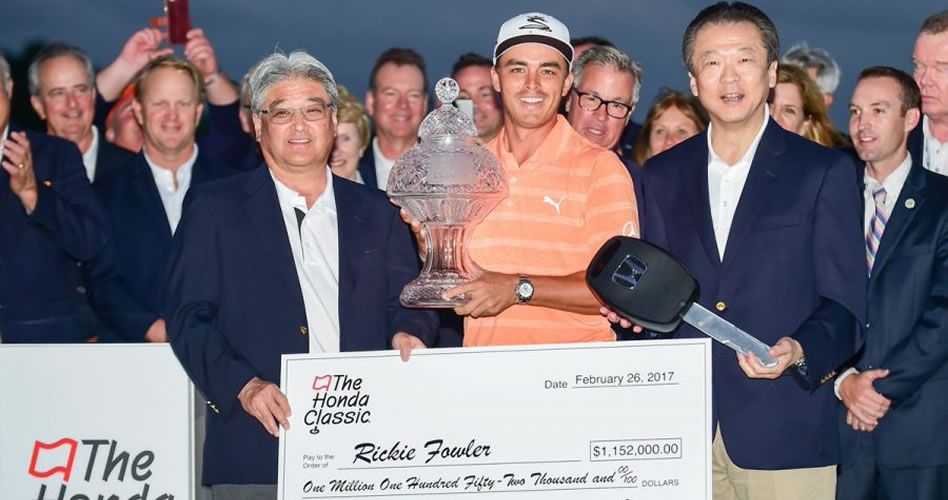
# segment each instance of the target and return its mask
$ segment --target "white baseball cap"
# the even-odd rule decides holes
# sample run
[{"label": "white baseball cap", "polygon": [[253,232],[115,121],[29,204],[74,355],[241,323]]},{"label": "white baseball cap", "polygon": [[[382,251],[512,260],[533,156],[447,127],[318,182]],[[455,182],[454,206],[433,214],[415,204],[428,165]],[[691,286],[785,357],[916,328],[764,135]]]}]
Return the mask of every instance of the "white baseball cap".
[{"label": "white baseball cap", "polygon": [[494,51],[494,65],[501,55],[514,46],[524,43],[539,43],[547,45],[561,53],[569,65],[573,56],[573,49],[570,43],[570,35],[567,26],[555,18],[546,14],[534,12],[518,15],[506,21],[500,28]]}]

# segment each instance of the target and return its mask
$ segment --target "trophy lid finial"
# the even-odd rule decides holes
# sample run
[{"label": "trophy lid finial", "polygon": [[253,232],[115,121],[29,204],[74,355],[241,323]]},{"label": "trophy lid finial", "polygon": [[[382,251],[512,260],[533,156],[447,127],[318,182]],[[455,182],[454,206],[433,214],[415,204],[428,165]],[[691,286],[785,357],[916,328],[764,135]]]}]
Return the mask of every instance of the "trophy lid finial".
[{"label": "trophy lid finial", "polygon": [[435,90],[436,95],[443,104],[450,104],[456,100],[460,90],[458,83],[452,78],[445,77],[439,80],[436,85]]}]

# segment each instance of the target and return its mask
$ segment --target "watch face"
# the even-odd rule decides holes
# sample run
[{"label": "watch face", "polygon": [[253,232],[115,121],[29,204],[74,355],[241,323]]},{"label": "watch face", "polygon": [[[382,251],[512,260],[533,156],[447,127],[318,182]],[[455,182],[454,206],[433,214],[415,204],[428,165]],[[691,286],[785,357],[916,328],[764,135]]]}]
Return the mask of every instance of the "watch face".
[{"label": "watch face", "polygon": [[518,287],[518,295],[522,298],[528,298],[532,297],[533,293],[533,287],[531,283],[527,282],[521,282]]}]

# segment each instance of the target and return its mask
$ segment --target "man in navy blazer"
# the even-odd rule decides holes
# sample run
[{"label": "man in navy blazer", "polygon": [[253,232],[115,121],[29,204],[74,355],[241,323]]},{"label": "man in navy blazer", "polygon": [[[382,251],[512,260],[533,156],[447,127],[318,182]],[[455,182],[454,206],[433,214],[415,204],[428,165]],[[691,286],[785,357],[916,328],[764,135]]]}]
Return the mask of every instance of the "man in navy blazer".
[{"label": "man in navy blazer", "polygon": [[948,418],[948,222],[948,178],[926,170],[906,149],[907,134],[920,122],[921,94],[912,76],[891,67],[871,67],[861,73],[850,104],[850,133],[859,157],[865,161],[865,224],[869,267],[867,328],[865,348],[852,367],[837,377],[836,390],[842,401],[839,421],[843,456],[839,478],[838,499],[942,499],[948,489],[948,439],[943,428]]},{"label": "man in navy blazer", "polygon": [[189,195],[186,210],[174,242],[169,273],[166,314],[170,344],[189,375],[208,400],[203,482],[222,498],[276,498],[279,426],[288,427],[289,406],[279,387],[281,354],[295,353],[400,349],[404,355],[433,341],[437,325],[432,311],[404,309],[397,300],[402,287],[419,273],[408,227],[402,222],[397,210],[379,190],[332,176],[327,164],[335,131],[338,93],[330,72],[321,63],[304,52],[269,55],[254,68],[250,82],[254,126],[267,167],[194,188]]},{"label": "man in navy blazer", "polygon": [[[835,469],[839,456],[832,385],[823,385],[858,348],[864,309],[866,273],[861,261],[860,206],[854,165],[847,156],[786,132],[771,119],[765,102],[775,83],[779,42],[775,26],[762,11],[745,3],[719,3],[704,9],[688,26],[683,41],[683,56],[692,89],[712,117],[710,129],[651,159],[644,168],[645,210],[644,237],[669,251],[690,269],[700,285],[700,303],[772,347],[778,366],[767,370],[753,357],[738,356],[720,343],[713,344],[713,395],[715,418],[712,479],[714,498],[770,498],[779,489],[783,498],[832,498],[835,490]],[[694,328],[682,325],[675,335],[686,337],[704,337]]]},{"label": "man in navy blazer", "polygon": [[32,107],[41,119],[46,120],[47,134],[72,141],[79,147],[90,183],[106,176],[131,158],[134,154],[105,140],[104,133],[93,124],[96,98],[95,75],[91,60],[81,49],[60,43],[55,43],[43,48],[31,62],[28,73]]},{"label": "man in navy blazer", "polygon": [[948,9],[927,17],[922,25],[916,40],[913,53],[914,78],[921,91],[922,99],[921,111],[924,117],[908,137],[908,149],[915,162],[921,163],[925,169],[948,176],[948,99],[948,73],[943,69],[948,51]]},{"label": "man in navy blazer", "polygon": [[373,120],[376,135],[371,141],[371,146],[361,158],[358,169],[366,185],[385,190],[387,186],[388,176],[395,161],[406,151],[416,144],[418,139],[418,130],[427,110],[427,78],[424,60],[415,50],[402,48],[391,48],[382,53],[377,60],[370,74],[369,87],[365,97],[366,110]]},{"label": "man in navy blazer", "polygon": [[210,163],[195,142],[195,133],[203,104],[203,83],[196,67],[180,59],[166,56],[154,60],[142,70],[137,82],[134,110],[143,130],[144,141],[143,150],[115,171],[94,183],[94,189],[109,216],[112,238],[100,257],[85,266],[84,273],[91,295],[91,301],[99,320],[99,339],[104,342],[166,341],[162,286],[173,237],[179,218],[188,187],[237,172]]},{"label": "man in navy blazer", "polygon": [[10,97],[14,88],[6,60],[0,55],[0,155],[3,169],[0,173],[0,338],[4,342],[81,342],[86,340],[87,332],[82,325],[75,295],[76,281],[75,262],[95,258],[108,240],[104,213],[95,199],[83,169],[80,154],[75,145],[64,140],[38,133],[28,132],[10,123]]}]

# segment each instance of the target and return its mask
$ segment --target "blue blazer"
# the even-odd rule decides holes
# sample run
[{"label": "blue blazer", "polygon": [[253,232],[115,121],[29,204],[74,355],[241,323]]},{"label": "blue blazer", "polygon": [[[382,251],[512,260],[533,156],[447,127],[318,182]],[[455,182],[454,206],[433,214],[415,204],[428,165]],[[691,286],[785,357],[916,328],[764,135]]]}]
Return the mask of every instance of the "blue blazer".
[{"label": "blue blazer", "polygon": [[365,185],[376,188],[378,187],[377,178],[375,169],[374,154],[372,146],[373,137],[369,140],[369,145],[360,160],[357,168],[362,178]]},{"label": "blue blazer", "polygon": [[[89,260],[99,255],[108,239],[105,213],[96,200],[86,175],[78,148],[73,143],[43,134],[26,131],[30,143],[38,189],[38,201],[33,213],[28,215],[19,199],[9,189],[9,174],[0,168],[0,336],[3,342],[84,342],[88,336],[81,323],[76,294],[78,283],[75,262]],[[24,130],[11,123],[10,132]]]},{"label": "blue blazer", "polygon": [[924,144],[923,120],[920,119],[918,124],[910,133],[907,139],[907,148],[913,159],[913,162],[921,165],[923,164]]},{"label": "blue blazer", "polygon": [[845,424],[845,408],[841,405],[840,428],[844,464],[857,454],[858,446],[873,446],[878,463],[891,468],[943,466],[948,463],[948,435],[943,431],[948,418],[948,178],[925,170],[919,161],[915,161],[886,226],[868,284],[868,325],[864,349],[854,366],[861,371],[876,368],[890,369],[888,377],[874,381],[875,389],[894,402],[873,433],[855,432]]},{"label": "blue blazer", "polygon": [[[208,397],[208,407],[203,484],[240,483],[277,483],[278,441],[267,433],[259,422],[242,408],[236,396],[253,376],[279,384],[281,354],[309,352],[308,328],[301,289],[276,191],[269,169],[261,168],[191,190],[183,217],[175,237],[169,271],[165,314],[171,346],[194,383]],[[402,222],[396,209],[380,191],[333,176],[338,217],[340,346],[342,351],[387,350],[396,331],[410,332],[431,346],[438,323],[433,310],[405,309],[397,302],[402,287],[419,273],[409,228]]]},{"label": "blue blazer", "polygon": [[[839,447],[834,418],[836,401],[830,383],[838,367],[853,356],[860,345],[865,306],[866,265],[862,229],[862,205],[855,167],[848,156],[787,132],[770,119],[757,149],[734,217],[723,261],[719,258],[709,205],[707,131],[649,160],[643,170],[646,208],[645,238],[670,251],[689,268],[700,284],[700,303],[771,346],[786,335],[800,341],[806,355],[806,374],[792,367],[775,381],[748,379],[740,369],[733,351],[715,341],[713,348],[713,394],[715,418],[726,441],[730,458],[740,467],[767,470],[824,466],[838,463]],[[704,338],[704,334],[685,324],[676,331],[678,336]]]},{"label": "blue blazer", "polygon": [[99,141],[99,148],[97,154],[95,171],[94,176],[94,182],[111,175],[127,162],[133,158],[137,154],[113,144],[105,140],[104,136],[100,134]]},{"label": "blue blazer", "polygon": [[[147,329],[162,315],[163,293],[161,286],[172,244],[172,234],[155,181],[143,153],[139,153],[124,165],[94,183],[93,187],[107,213],[111,232],[114,236],[100,256],[84,266],[84,279],[90,294],[90,301],[99,320],[99,337],[102,342],[142,342]],[[218,167],[207,162],[201,149],[193,166],[191,186],[229,175],[237,171]]]}]

